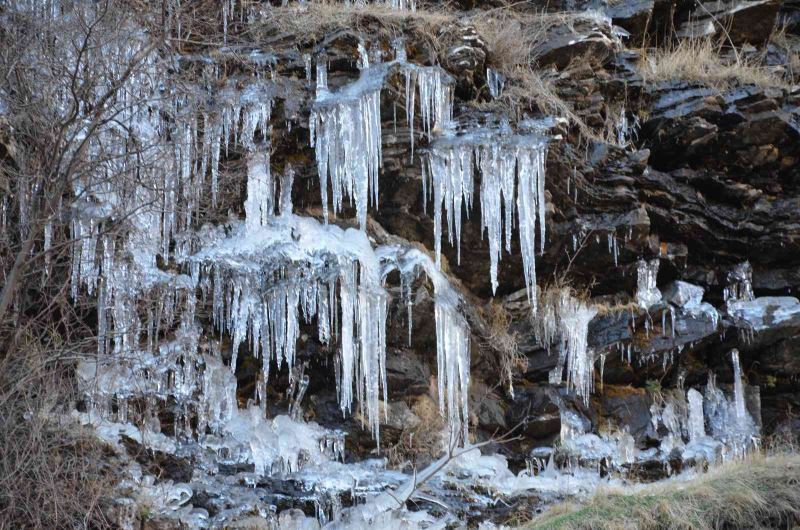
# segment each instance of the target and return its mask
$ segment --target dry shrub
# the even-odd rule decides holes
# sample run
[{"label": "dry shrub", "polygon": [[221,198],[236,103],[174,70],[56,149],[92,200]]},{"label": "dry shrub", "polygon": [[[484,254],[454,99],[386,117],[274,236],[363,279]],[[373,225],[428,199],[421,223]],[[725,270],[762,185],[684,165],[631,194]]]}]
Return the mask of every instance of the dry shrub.
[{"label": "dry shrub", "polygon": [[669,47],[653,50],[643,56],[640,66],[640,72],[644,80],[650,83],[681,80],[700,83],[723,90],[735,85],[750,84],[765,88],[786,86],[785,80],[760,64],[759,59],[743,57],[736,49],[724,55],[723,42],[706,38],[704,39],[684,39]]},{"label": "dry shrub", "polygon": [[796,82],[800,81],[800,37],[789,33],[786,24],[778,24],[770,37],[770,42],[784,51],[787,55],[786,68],[785,77],[792,82]]},{"label": "dry shrub", "polygon": [[489,326],[486,346],[499,353],[500,370],[503,383],[508,386],[510,395],[514,395],[513,385],[514,375],[518,369],[527,370],[527,357],[519,352],[519,339],[517,333],[510,330],[512,322],[511,316],[502,303],[492,300],[487,307],[487,319]]},{"label": "dry shrub", "polygon": [[570,124],[576,126],[584,137],[600,140],[602,135],[591,129],[573,110],[571,105],[559,97],[554,85],[556,80],[569,72],[559,74],[553,70],[542,70],[536,67],[537,57],[540,53],[540,45],[546,41],[548,31],[559,24],[573,29],[576,22],[588,16],[577,13],[525,13],[516,11],[510,6],[484,12],[469,19],[486,43],[489,53],[488,63],[506,78],[505,88],[497,103],[506,111],[517,116],[534,107],[543,113],[566,118]]},{"label": "dry shrub", "polygon": [[420,419],[419,424],[413,427],[406,427],[401,433],[397,443],[386,450],[386,454],[391,466],[397,468],[402,469],[409,465],[415,468],[424,467],[427,463],[440,455],[444,447],[443,442],[443,435],[446,423],[440,412],[437,404],[427,395],[419,396],[411,407],[412,412]]},{"label": "dry shrub", "polygon": [[111,468],[114,454],[87,430],[65,419],[74,392],[71,386],[72,374],[52,356],[30,344],[26,349],[18,349],[13,360],[6,357],[0,360],[0,529],[109,528],[114,527],[106,514],[111,501],[109,495],[116,481]]},{"label": "dry shrub", "polygon": [[500,72],[510,74],[515,67],[534,65],[540,53],[540,46],[546,42],[549,30],[562,26],[575,33],[577,24],[584,22],[592,24],[597,22],[597,17],[591,12],[582,13],[574,12],[521,12],[510,5],[482,12],[467,19],[476,29],[485,41],[490,52],[490,62]]},{"label": "dry shrub", "polygon": [[606,530],[626,528],[649,529],[679,528],[689,530],[705,530],[715,528],[790,528],[800,522],[800,456],[783,454],[766,457],[759,454],[743,461],[732,462],[711,469],[708,473],[688,482],[667,482],[644,486],[634,492],[620,489],[600,492],[584,505],[558,505],[524,528],[529,530],[550,529],[579,529]]}]

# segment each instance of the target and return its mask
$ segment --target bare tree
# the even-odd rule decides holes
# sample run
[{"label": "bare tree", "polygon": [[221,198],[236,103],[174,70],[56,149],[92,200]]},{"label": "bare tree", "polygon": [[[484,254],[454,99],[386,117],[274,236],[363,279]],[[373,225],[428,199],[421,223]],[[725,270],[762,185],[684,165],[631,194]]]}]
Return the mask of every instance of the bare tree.
[{"label": "bare tree", "polygon": [[[161,42],[157,29],[132,20],[132,12],[112,1],[76,2],[11,0],[0,6],[0,269],[3,278],[0,296],[0,485],[0,527],[101,527],[109,523],[101,509],[109,490],[108,470],[99,456],[105,450],[79,431],[64,429],[53,423],[75,397],[70,369],[75,359],[96,350],[96,307],[75,293],[73,282],[73,255],[81,239],[123,235],[132,214],[131,203],[102,204],[110,188],[125,189],[125,182],[139,182],[148,165],[157,165],[163,155],[156,145],[141,142],[133,114],[158,103],[152,95]],[[91,232],[76,230],[92,207]]]}]

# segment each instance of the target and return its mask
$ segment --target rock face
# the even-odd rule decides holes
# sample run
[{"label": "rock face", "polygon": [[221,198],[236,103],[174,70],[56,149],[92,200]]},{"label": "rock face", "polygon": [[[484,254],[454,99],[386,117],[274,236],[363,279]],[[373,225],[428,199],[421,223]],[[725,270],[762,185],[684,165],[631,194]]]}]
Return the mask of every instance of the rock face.
[{"label": "rock face", "polygon": [[765,44],[774,29],[775,19],[781,3],[773,0],[758,0],[753,1],[729,2],[724,1],[700,3],[689,15],[689,19],[683,22],[678,29],[677,36],[682,37],[695,38],[710,37],[725,32],[727,36],[735,45],[750,44]]},{"label": "rock face", "polygon": [[[266,357],[271,379],[265,384],[256,339],[233,341],[246,330],[220,330],[221,314],[204,291],[195,319],[203,337],[197,352],[217,355],[234,373],[234,406],[266,401],[269,415],[289,414],[327,429],[347,431],[347,462],[366,460],[376,451],[374,432],[380,427],[380,449],[401,469],[421,468],[436,457],[443,426],[443,392],[458,376],[441,373],[444,341],[455,340],[440,327],[444,283],[468,335],[470,387],[464,421],[473,442],[489,442],[510,429],[515,435],[507,445],[487,444],[516,471],[546,459],[624,469],[657,468],[655,453],[670,463],[689,443],[687,389],[698,389],[719,414],[705,416],[706,433],[719,416],[730,422],[728,401],[748,409],[735,419],[744,434],[799,433],[800,384],[800,88],[790,64],[797,59],[798,5],[770,0],[692,3],[669,0],[624,0],[560,6],[583,11],[545,24],[528,63],[508,65],[498,36],[480,21],[483,2],[461,2],[466,11],[426,17],[393,11],[390,17],[347,6],[351,19],[333,18],[308,35],[286,34],[287,18],[316,14],[313,6],[254,9],[252,28],[244,18],[224,30],[234,45],[181,50],[175,68],[198,85],[242,86],[251,78],[275,80],[268,118],[250,131],[250,142],[269,146],[270,189],[305,219],[322,219],[323,208],[331,208],[330,224],[360,231],[367,247],[414,249],[435,263],[435,224],[444,216],[439,274],[403,275],[400,266],[379,278],[385,297],[386,394],[375,393],[373,417],[362,402],[344,414],[341,406],[341,344],[318,331],[322,310],[305,301],[306,320],[282,335],[298,339],[294,362],[302,377]],[[697,78],[650,82],[641,74],[647,60],[640,45],[671,46],[679,39],[719,36],[724,33],[728,45],[751,45],[762,62],[783,64],[776,85],[713,84]],[[230,148],[211,143],[225,178],[219,200],[187,215],[193,244],[233,231],[231,218],[246,217],[251,223],[253,153],[232,142]],[[537,209],[523,217],[523,159],[532,115],[548,146],[539,148],[545,176]],[[558,292],[593,311],[578,339],[575,313],[550,315],[550,320],[569,324],[547,335],[546,293]],[[370,173],[360,156],[380,150],[379,171],[367,178],[340,185],[344,198],[335,216],[326,195],[338,159],[344,173]],[[152,260],[160,273],[184,272],[185,280],[200,273],[180,263],[178,234]],[[0,163],[9,168],[18,166],[19,146],[0,106]],[[302,483],[251,478],[287,508],[286,497],[301,496]],[[361,105],[345,117],[320,111],[330,93],[350,93]],[[338,123],[350,147],[329,140],[331,162],[320,157],[323,128]],[[526,233],[535,233],[535,313],[527,286],[532,271],[523,248]],[[437,180],[424,171],[442,151],[453,154],[446,179]],[[177,438],[179,406],[168,399],[158,417]],[[231,508],[220,492],[192,504],[215,515]],[[191,481],[185,462],[159,455],[175,481]],[[507,225],[489,226],[491,185],[498,187],[495,212]],[[774,37],[777,18],[786,21],[785,42]],[[627,457],[628,447],[653,457],[642,462]],[[285,242],[286,249],[304,236],[296,226]],[[354,347],[366,367],[367,338]],[[532,69],[543,77],[537,85],[519,72]],[[361,305],[359,333],[373,313]],[[503,85],[490,86],[488,70],[502,75]],[[450,203],[434,202],[447,193],[457,212],[448,220]],[[501,256],[493,285],[491,252]],[[582,396],[573,379],[580,376],[590,391]],[[159,339],[179,340],[175,325]],[[510,163],[511,183],[497,184]],[[292,392],[304,380],[305,401]],[[0,189],[14,188],[2,172]],[[83,324],[100,320],[94,308]],[[469,166],[469,189],[460,177]],[[188,292],[214,284],[206,279]],[[142,444],[126,437],[128,450]],[[498,138],[514,148],[502,152]],[[320,169],[332,175],[320,184]],[[242,471],[232,464],[220,473]],[[481,138],[491,130],[491,145]]]}]

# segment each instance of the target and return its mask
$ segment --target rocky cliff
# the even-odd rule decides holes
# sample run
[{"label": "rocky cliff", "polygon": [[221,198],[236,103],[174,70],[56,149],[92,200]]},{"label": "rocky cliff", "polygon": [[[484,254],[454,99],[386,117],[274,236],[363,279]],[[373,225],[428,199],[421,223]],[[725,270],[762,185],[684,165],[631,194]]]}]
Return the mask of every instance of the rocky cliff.
[{"label": "rocky cliff", "polygon": [[[800,433],[800,130],[800,8],[790,1],[683,2],[670,0],[501,4],[497,2],[271,5],[265,1],[125,3],[113,17],[77,2],[10,2],[0,8],[3,38],[22,47],[22,34],[43,22],[57,44],[59,27],[85,37],[89,20],[117,39],[64,51],[44,41],[18,54],[49,54],[105,80],[92,83],[53,69],[41,78],[54,85],[52,93],[6,81],[0,96],[4,244],[9,256],[43,252],[26,275],[67,286],[80,330],[63,339],[82,343],[74,373],[81,389],[70,414],[111,442],[129,467],[114,512],[124,526],[138,527],[142,514],[125,503],[150,505],[149,523],[220,527],[253,517],[284,528],[367,524],[434,526],[505,522],[560,497],[590,493],[601,481],[645,482],[755,452],[763,440]],[[44,166],[59,187],[30,178],[35,150],[26,100],[48,101],[70,139],[48,139],[83,166]],[[24,321],[53,296],[54,288],[14,285],[10,303],[16,321]],[[409,477],[432,470],[430,487],[407,490]],[[393,486],[404,516],[378,494]],[[114,117],[90,128],[103,105],[114,109]],[[102,88],[128,87],[103,101]],[[455,458],[472,443],[479,451]],[[3,261],[7,279],[17,265]],[[48,257],[61,244],[72,251]],[[439,474],[443,449],[449,468]]]}]

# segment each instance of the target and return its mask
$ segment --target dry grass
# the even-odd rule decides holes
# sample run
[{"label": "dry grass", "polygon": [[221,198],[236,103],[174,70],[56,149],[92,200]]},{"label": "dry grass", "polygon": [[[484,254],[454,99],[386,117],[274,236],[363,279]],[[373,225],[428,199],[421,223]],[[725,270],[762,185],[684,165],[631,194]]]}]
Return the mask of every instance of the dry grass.
[{"label": "dry grass", "polygon": [[546,41],[549,30],[556,26],[562,25],[574,30],[574,25],[587,17],[579,13],[528,13],[517,11],[509,6],[486,11],[469,19],[486,43],[489,54],[487,64],[505,76],[507,85],[497,103],[511,114],[517,116],[534,107],[543,113],[566,118],[586,138],[604,140],[603,134],[590,128],[557,93],[555,83],[559,74],[553,70],[543,70],[537,67],[537,59],[541,52],[541,45]]},{"label": "dry grass", "polygon": [[646,486],[634,493],[608,491],[600,493],[583,506],[564,504],[556,506],[523,528],[527,530],[556,529],[618,530],[623,529],[667,529],[706,530],[722,528],[791,528],[800,522],[800,455],[759,456],[713,468],[707,474],[688,482],[671,482]]},{"label": "dry grass", "polygon": [[490,52],[490,62],[494,68],[505,74],[512,74],[515,67],[534,65],[541,52],[541,45],[545,43],[551,29],[562,26],[576,33],[576,25],[582,22],[593,24],[597,21],[592,14],[573,12],[524,12],[516,10],[511,5],[481,12],[465,19],[473,25],[485,41]]},{"label": "dry grass", "polygon": [[503,383],[508,386],[510,395],[514,396],[513,385],[515,372],[520,369],[524,372],[527,368],[527,357],[519,352],[519,336],[510,330],[512,319],[510,314],[500,302],[493,300],[487,306],[487,321],[489,325],[487,341],[487,347],[499,353],[500,371]]},{"label": "dry grass", "polygon": [[65,382],[71,379],[71,374],[59,370],[57,365],[43,362],[50,357],[34,347],[10,363],[8,358],[0,359],[0,529],[111,528],[115,526],[108,518],[107,511],[116,479],[110,463],[114,455],[89,432],[77,425],[60,420],[69,407],[72,387]]},{"label": "dry grass", "polygon": [[343,30],[366,34],[373,38],[396,38],[410,32],[426,33],[433,38],[441,27],[458,19],[457,15],[444,9],[421,9],[416,12],[394,10],[382,4],[372,3],[362,7],[337,3],[314,3],[304,6],[272,7],[263,11],[263,16],[251,25],[250,31],[258,33],[267,32],[276,37],[287,36],[298,42],[319,42],[335,32]]},{"label": "dry grass", "polygon": [[752,84],[761,87],[779,87],[787,85],[782,78],[760,65],[757,59],[744,58],[738,53],[732,53],[727,56],[722,55],[722,44],[711,39],[683,39],[670,48],[657,49],[644,55],[640,67],[640,72],[644,80],[650,83],[681,80],[695,82],[722,89],[726,89],[736,85]]},{"label": "dry grass", "polygon": [[636,313],[639,309],[639,305],[633,300],[626,302],[602,303],[593,302],[592,305],[597,311],[598,315],[604,316],[607,315],[623,313]]},{"label": "dry grass", "polygon": [[428,396],[424,395],[417,398],[411,408],[412,412],[421,420],[417,426],[404,428],[400,435],[397,443],[386,449],[386,455],[390,465],[395,468],[402,469],[410,466],[414,468],[422,467],[435,458],[439,457],[443,448],[443,433],[446,423],[440,413],[437,404]]}]

